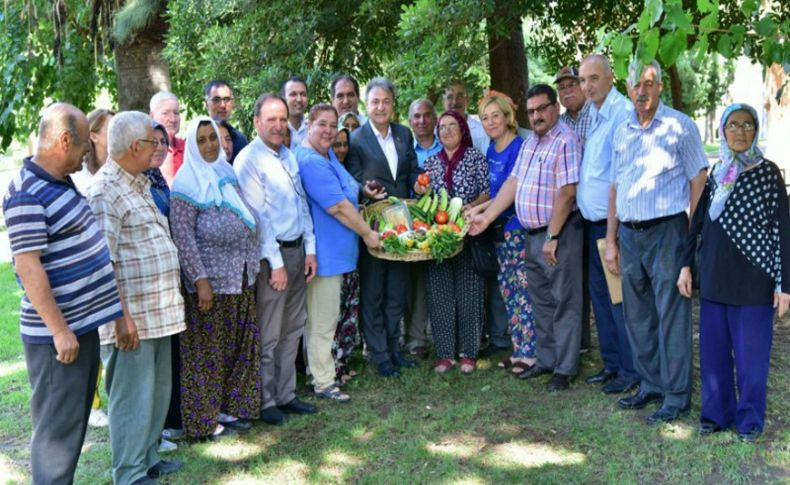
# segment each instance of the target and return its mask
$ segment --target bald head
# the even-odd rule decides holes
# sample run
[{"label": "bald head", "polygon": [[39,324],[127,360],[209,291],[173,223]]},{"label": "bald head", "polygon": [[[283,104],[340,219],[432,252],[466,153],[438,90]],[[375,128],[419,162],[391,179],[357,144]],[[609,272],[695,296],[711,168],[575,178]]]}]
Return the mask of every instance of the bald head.
[{"label": "bald head", "polygon": [[35,160],[50,173],[60,178],[80,169],[82,158],[88,150],[89,130],[88,121],[84,113],[74,106],[67,103],[54,103],[43,111],[39,125],[39,133]]},{"label": "bald head", "polygon": [[600,109],[611,90],[613,85],[613,75],[609,59],[602,55],[596,54],[587,57],[582,61],[579,71],[579,77],[580,85],[587,99]]}]

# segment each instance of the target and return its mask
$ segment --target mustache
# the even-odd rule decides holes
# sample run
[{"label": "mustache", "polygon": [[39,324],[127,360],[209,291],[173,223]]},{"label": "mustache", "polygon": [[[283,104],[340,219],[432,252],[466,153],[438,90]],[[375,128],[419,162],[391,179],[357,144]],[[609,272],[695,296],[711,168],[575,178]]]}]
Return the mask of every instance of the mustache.
[{"label": "mustache", "polygon": [[640,103],[641,102],[645,102],[649,101],[649,97],[646,95],[641,95],[636,97],[636,102]]}]

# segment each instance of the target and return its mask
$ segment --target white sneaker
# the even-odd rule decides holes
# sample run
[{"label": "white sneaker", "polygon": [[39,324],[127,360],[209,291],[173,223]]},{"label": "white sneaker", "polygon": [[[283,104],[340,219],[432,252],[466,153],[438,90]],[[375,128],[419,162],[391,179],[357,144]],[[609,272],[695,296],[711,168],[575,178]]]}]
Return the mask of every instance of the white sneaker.
[{"label": "white sneaker", "polygon": [[164,438],[160,440],[158,448],[158,453],[163,453],[175,451],[178,447],[176,444]]},{"label": "white sneaker", "polygon": [[101,408],[91,409],[88,424],[93,427],[104,427],[108,426],[108,417]]},{"label": "white sneaker", "polygon": [[167,428],[162,431],[161,436],[163,439],[172,440],[170,441],[177,440],[185,436],[185,430],[183,429]]}]

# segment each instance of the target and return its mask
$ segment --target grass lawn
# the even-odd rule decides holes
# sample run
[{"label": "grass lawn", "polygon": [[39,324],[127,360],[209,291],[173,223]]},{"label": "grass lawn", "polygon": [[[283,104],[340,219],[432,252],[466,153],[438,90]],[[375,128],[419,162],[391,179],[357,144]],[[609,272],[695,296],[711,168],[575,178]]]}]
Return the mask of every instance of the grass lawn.
[{"label": "grass lawn", "polygon": [[[618,410],[615,397],[606,396],[577,378],[569,391],[552,395],[545,391],[546,377],[524,383],[495,368],[495,360],[480,360],[481,370],[468,377],[455,372],[442,376],[435,375],[426,363],[395,381],[381,380],[359,357],[354,366],[362,374],[346,387],[353,400],[348,404],[317,403],[322,410],[318,415],[295,418],[279,429],[259,424],[241,437],[214,443],[180,443],[177,451],[166,457],[185,460],[184,470],[162,482],[177,484],[216,483],[414,483],[437,484],[462,483],[711,483],[790,483],[790,358],[785,351],[790,340],[790,319],[777,324],[774,340],[766,433],[756,445],[740,443],[729,431],[702,439],[697,434],[699,397],[697,389],[691,415],[674,424],[648,428],[643,421],[653,408],[630,412]],[[18,291],[9,264],[0,266],[0,377],[3,392],[0,396],[0,482],[28,482],[30,418],[27,406],[29,391],[17,326]],[[110,484],[110,454],[107,430],[89,429],[77,474],[77,483]],[[582,359],[581,377],[598,370],[600,361],[594,350]]]}]

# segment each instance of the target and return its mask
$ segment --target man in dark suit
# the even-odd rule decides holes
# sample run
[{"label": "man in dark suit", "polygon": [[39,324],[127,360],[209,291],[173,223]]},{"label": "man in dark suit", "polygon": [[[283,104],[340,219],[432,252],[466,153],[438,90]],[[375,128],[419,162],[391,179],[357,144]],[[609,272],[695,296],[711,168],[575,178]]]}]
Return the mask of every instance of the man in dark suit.
[{"label": "man in dark suit", "polygon": [[[369,121],[352,133],[347,166],[351,174],[361,183],[375,181],[382,185],[388,195],[404,198],[409,197],[419,172],[412,135],[408,128],[390,121],[394,111],[395,99],[395,88],[389,80],[379,77],[370,81],[365,90]],[[364,335],[372,361],[376,364],[380,375],[386,377],[398,377],[401,369],[415,367],[416,363],[404,358],[399,351],[400,331],[400,321],[405,308],[409,279],[408,263],[388,261],[372,257],[363,249],[360,258],[361,315]]]}]

